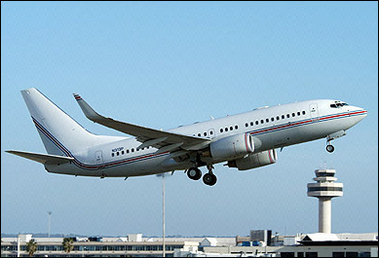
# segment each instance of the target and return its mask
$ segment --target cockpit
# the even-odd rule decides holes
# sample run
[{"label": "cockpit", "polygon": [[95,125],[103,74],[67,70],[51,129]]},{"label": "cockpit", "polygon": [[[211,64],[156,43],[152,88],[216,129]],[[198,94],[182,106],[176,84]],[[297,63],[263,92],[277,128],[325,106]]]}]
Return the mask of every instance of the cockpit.
[{"label": "cockpit", "polygon": [[340,101],[335,101],[334,103],[330,104],[330,107],[333,108],[340,108],[344,106],[348,106],[348,103]]}]

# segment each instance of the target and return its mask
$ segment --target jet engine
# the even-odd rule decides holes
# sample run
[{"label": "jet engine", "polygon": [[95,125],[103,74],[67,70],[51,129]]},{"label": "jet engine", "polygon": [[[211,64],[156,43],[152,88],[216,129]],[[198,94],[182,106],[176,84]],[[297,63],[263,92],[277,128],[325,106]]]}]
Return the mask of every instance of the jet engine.
[{"label": "jet engine", "polygon": [[248,133],[244,133],[242,134],[234,135],[220,139],[210,144],[210,152],[213,159],[220,160],[229,160],[242,157],[254,152],[254,145],[252,136]]},{"label": "jet engine", "polygon": [[276,161],[276,153],[275,148],[271,150],[265,151],[254,154],[250,154],[246,157],[230,161],[227,162],[228,167],[235,167],[239,169],[237,170],[247,170],[259,167],[264,166],[275,163]]}]

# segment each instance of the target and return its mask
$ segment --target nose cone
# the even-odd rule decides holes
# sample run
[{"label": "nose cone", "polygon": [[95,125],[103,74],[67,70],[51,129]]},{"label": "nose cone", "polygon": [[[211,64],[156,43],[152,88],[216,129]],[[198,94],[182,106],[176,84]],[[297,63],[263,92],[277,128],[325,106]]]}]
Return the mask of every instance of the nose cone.
[{"label": "nose cone", "polygon": [[361,121],[366,117],[368,112],[364,109],[360,107],[351,106],[351,112],[350,117],[354,118],[354,124],[355,124]]}]

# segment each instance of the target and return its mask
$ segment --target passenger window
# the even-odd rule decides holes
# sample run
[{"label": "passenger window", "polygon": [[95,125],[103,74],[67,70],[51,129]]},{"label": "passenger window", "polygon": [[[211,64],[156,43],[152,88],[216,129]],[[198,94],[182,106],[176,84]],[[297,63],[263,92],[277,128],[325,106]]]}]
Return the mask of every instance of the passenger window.
[{"label": "passenger window", "polygon": [[269,119],[267,117],[266,120],[267,124],[269,121]]},{"label": "passenger window", "polygon": [[132,147],[131,152],[134,152],[134,148],[133,149]]},{"label": "passenger window", "polygon": [[204,132],[204,136],[207,136],[207,134],[208,133]]},{"label": "passenger window", "polygon": [[275,120],[273,116],[271,119],[272,122]]},{"label": "passenger window", "polygon": [[307,113],[304,111],[302,111],[302,114],[305,115]]},{"label": "passenger window", "polygon": [[299,112],[297,112],[297,115],[300,116],[302,114]]},{"label": "passenger window", "polygon": [[292,117],[295,117],[295,113],[292,113]]},{"label": "passenger window", "polygon": [[235,125],[235,129],[238,130],[238,125]]},{"label": "passenger window", "polygon": [[201,137],[201,135],[202,134],[198,133],[198,136]]},{"label": "passenger window", "polygon": [[277,115],[276,120],[280,120],[280,117],[278,116]]},{"label": "passenger window", "polygon": [[259,123],[259,121],[256,121],[255,124],[258,125]]},{"label": "passenger window", "polygon": [[285,115],[282,115],[281,118],[284,119],[285,119]]},{"label": "passenger window", "polygon": [[220,132],[221,133],[223,133],[223,129],[221,127]]},{"label": "passenger window", "polygon": [[261,120],[261,124],[265,123],[264,122],[264,120]]},{"label": "passenger window", "polygon": [[287,118],[290,118],[290,114],[287,114]]},{"label": "passenger window", "polygon": [[119,156],[119,154],[121,153],[117,152],[117,156]]},{"label": "passenger window", "polygon": [[248,127],[249,124],[247,123],[245,123],[245,127]]},{"label": "passenger window", "polygon": [[233,130],[233,126],[230,126],[230,130],[232,131]]},{"label": "passenger window", "polygon": [[112,153],[112,157],[114,157],[114,153]]},{"label": "passenger window", "polygon": [[225,131],[226,132],[228,132],[228,128],[226,126]]},{"label": "passenger window", "polygon": [[210,135],[213,135],[213,131],[210,131]]},{"label": "passenger window", "polygon": [[120,153],[123,155],[126,153],[123,151]]}]

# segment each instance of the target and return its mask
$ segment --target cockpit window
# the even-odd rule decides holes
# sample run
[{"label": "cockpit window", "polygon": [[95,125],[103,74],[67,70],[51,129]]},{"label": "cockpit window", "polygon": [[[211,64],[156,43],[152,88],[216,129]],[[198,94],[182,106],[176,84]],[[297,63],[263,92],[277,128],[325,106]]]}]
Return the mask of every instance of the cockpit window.
[{"label": "cockpit window", "polygon": [[331,108],[339,108],[344,106],[348,106],[348,103],[339,101],[335,101],[335,103],[331,104],[330,105]]}]

